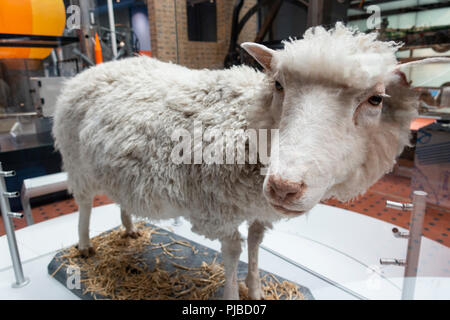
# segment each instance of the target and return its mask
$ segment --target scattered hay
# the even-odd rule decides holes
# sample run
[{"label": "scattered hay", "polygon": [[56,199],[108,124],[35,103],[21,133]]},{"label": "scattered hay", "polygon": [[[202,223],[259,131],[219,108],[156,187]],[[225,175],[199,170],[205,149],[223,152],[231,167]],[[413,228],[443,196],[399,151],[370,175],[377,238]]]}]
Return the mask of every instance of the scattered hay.
[{"label": "scattered hay", "polygon": [[[83,294],[89,293],[96,299],[139,300],[162,300],[179,299],[202,300],[214,299],[218,289],[224,285],[225,280],[223,264],[216,263],[216,256],[211,263],[202,262],[200,267],[191,267],[184,265],[181,261],[186,258],[177,254],[181,249],[171,248],[175,244],[191,248],[194,254],[198,254],[198,249],[189,242],[177,240],[170,237],[170,241],[166,243],[152,243],[152,236],[156,234],[161,235],[168,235],[157,228],[153,228],[141,222],[136,224],[136,228],[142,235],[136,239],[122,237],[123,231],[116,229],[92,239],[92,243],[96,250],[95,256],[88,258],[82,258],[75,247],[70,247],[59,258],[62,263],[52,275],[53,276],[64,266],[77,266],[80,270],[84,290]],[[271,275],[265,275],[262,279],[262,289],[267,300],[291,299],[300,300],[305,299],[297,285],[286,281],[281,282]],[[159,249],[163,251],[155,257],[155,263],[152,270],[147,264],[144,254],[149,248],[152,250]],[[241,299],[248,299],[247,288],[242,280],[239,284]],[[170,262],[174,270],[169,272],[163,268],[163,261]],[[202,256],[208,255],[203,252]]]}]

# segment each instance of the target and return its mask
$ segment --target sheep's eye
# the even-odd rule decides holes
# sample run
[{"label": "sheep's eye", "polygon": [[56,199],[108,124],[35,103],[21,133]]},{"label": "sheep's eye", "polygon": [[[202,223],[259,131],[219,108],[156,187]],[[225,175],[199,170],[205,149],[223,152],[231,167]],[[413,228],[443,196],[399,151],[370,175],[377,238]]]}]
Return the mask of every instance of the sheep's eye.
[{"label": "sheep's eye", "polygon": [[283,88],[281,84],[279,84],[281,83],[277,81],[276,80],[275,85],[276,90],[281,91],[283,90]]},{"label": "sheep's eye", "polygon": [[380,95],[377,95],[370,97],[368,100],[369,103],[374,106],[379,106],[383,101],[383,97]]}]

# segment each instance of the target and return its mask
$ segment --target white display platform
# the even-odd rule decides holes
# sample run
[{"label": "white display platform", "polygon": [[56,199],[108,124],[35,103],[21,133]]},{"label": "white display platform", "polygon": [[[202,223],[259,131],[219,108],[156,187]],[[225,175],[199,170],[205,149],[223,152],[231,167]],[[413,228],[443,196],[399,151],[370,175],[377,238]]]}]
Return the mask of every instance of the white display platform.
[{"label": "white display platform", "polygon": [[[394,266],[383,267],[379,265],[378,258],[405,258],[407,240],[394,238],[391,231],[393,225],[370,217],[334,207],[318,204],[308,215],[280,222],[265,236],[260,254],[260,268],[307,287],[316,299],[399,299],[401,295],[403,268]],[[78,212],[29,226],[17,231],[16,235],[26,277],[30,278],[30,284],[18,289],[10,287],[14,279],[6,237],[0,237],[0,299],[79,299],[47,274],[47,266],[57,251],[77,242],[77,228]],[[420,272],[429,277],[420,278],[417,283],[417,298],[430,299],[450,299],[450,278],[443,267],[450,262],[450,249],[431,240],[423,237]],[[120,211],[118,206],[112,204],[94,208],[92,214],[91,237],[120,225]],[[211,241],[190,231],[190,224],[181,218],[178,224],[174,224],[174,219],[155,224],[170,230],[182,236],[216,250],[220,250],[220,242]],[[247,252],[245,246],[240,260],[247,262]],[[246,236],[246,225],[240,228],[242,235]]]}]

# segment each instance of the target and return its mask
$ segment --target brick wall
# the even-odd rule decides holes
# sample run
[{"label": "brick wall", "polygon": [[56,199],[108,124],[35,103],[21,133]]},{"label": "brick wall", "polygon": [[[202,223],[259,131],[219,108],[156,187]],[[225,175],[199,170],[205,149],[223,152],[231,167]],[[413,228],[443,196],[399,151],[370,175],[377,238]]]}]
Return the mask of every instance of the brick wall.
[{"label": "brick wall", "polygon": [[[235,0],[216,0],[217,20],[217,42],[210,42],[188,41],[186,0],[147,0],[149,14],[151,37],[152,55],[163,61],[171,61],[192,68],[222,68],[224,59],[227,53],[230,38],[233,9]],[[257,30],[257,18],[255,15],[248,21],[240,35],[239,42],[250,41],[254,40]],[[247,0],[241,11],[241,16],[245,14],[256,2],[256,0]]]}]

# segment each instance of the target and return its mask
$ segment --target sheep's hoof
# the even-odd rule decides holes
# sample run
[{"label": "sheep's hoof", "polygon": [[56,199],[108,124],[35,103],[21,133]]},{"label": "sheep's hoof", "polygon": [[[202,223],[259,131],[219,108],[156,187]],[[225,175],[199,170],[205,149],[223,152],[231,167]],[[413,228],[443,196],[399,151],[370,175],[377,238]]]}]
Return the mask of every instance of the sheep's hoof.
[{"label": "sheep's hoof", "polygon": [[[248,290],[248,298],[251,300],[264,300],[264,296],[263,291],[261,288],[260,279],[259,279],[256,281],[251,281],[249,278],[246,278],[245,282],[247,286]],[[252,282],[253,282],[253,285],[248,285]]]},{"label": "sheep's hoof", "polygon": [[262,289],[252,290],[249,289],[248,294],[249,299],[252,300],[264,300],[264,297]]},{"label": "sheep's hoof", "polygon": [[129,238],[136,239],[142,235],[141,232],[137,231],[132,231],[130,232],[125,232],[122,234],[122,238]]},{"label": "sheep's hoof", "polygon": [[85,258],[89,258],[91,256],[95,255],[95,249],[91,246],[87,248],[81,249],[80,250],[77,244],[76,248],[77,248],[79,252],[81,257]]},{"label": "sheep's hoof", "polygon": [[238,290],[227,290],[227,288],[225,288],[224,297],[223,295],[223,300],[240,300],[239,294]]}]

